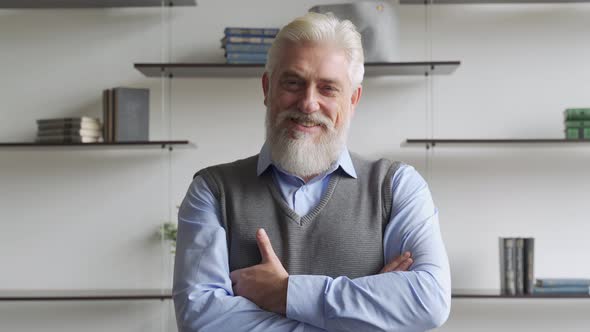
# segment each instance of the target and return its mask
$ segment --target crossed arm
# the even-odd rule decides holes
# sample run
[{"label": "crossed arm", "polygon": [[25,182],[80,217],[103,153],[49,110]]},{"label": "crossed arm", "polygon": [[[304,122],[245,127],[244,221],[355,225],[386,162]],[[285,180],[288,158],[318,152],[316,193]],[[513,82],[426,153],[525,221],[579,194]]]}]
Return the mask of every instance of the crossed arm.
[{"label": "crossed arm", "polygon": [[[440,325],[446,320],[450,307],[450,281],[448,263],[438,227],[437,213],[425,183],[413,168],[409,167],[397,172],[392,180],[396,202],[384,239],[385,261],[390,262],[380,274],[351,280],[345,277],[333,278],[325,276],[292,275],[288,276],[278,261],[272,262],[271,244],[264,244],[265,237],[259,233],[260,248],[267,256],[259,265],[232,272],[230,277],[225,232],[219,223],[219,213],[216,202],[203,180],[198,178],[192,184],[182,205],[179,217],[178,242],[173,293],[179,331],[330,331],[423,331]],[[407,251],[412,252],[412,261],[394,258]],[[264,279],[277,281],[270,284],[256,282],[258,273],[264,274]],[[400,262],[413,263],[408,272]]]}]

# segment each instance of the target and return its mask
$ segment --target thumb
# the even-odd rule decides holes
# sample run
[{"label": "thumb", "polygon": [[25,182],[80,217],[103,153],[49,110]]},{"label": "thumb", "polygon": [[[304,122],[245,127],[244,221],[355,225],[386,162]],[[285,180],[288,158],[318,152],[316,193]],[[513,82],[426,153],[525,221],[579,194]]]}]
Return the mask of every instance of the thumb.
[{"label": "thumb", "polygon": [[262,259],[262,263],[274,260],[279,260],[275,253],[273,249],[269,238],[267,234],[264,229],[260,228],[257,232],[256,236],[257,242],[260,252]]}]

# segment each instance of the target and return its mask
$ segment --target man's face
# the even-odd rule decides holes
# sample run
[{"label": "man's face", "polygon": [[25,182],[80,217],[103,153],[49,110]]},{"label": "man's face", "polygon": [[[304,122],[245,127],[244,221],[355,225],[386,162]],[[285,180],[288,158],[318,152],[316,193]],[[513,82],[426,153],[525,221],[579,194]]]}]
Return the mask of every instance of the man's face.
[{"label": "man's face", "polygon": [[[361,95],[361,87],[353,89],[348,72],[349,64],[343,51],[329,45],[307,44],[300,45],[286,44],[281,51],[275,68],[270,79],[266,74],[263,78],[263,87],[267,109],[267,140],[271,145],[273,160],[288,171],[304,177],[317,174],[327,169],[338,157],[344,146],[350,121]],[[286,163],[294,163],[299,165],[282,165],[280,159],[290,159]]]}]

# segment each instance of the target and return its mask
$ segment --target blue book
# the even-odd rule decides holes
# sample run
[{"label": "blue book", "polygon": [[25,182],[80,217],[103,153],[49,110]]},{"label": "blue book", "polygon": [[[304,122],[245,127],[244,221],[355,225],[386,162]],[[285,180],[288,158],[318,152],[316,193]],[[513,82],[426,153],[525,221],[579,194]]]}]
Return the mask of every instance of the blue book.
[{"label": "blue book", "polygon": [[239,43],[262,44],[272,44],[275,38],[273,37],[248,36],[233,36],[229,35],[231,36],[226,36],[221,39],[222,46],[225,46],[226,44],[233,43]]},{"label": "blue book", "polygon": [[227,54],[226,52],[226,59],[231,60],[254,60],[259,61],[266,62],[267,57],[267,53],[232,53],[228,52]]},{"label": "blue book", "polygon": [[223,30],[225,35],[244,36],[267,36],[274,37],[279,32],[279,28],[262,28],[240,27],[227,27]]},{"label": "blue book", "polygon": [[574,278],[541,278],[536,280],[535,286],[540,287],[548,288],[553,287],[590,287],[590,279]]},{"label": "blue book", "polygon": [[252,60],[234,59],[226,59],[226,63],[231,64],[266,64],[266,61],[264,60]]},{"label": "blue book", "polygon": [[549,294],[553,295],[564,294],[573,294],[586,295],[590,295],[590,287],[586,286],[565,286],[563,287],[534,287],[533,294]]},{"label": "blue book", "polygon": [[226,43],[225,48],[226,52],[231,53],[229,52],[236,53],[244,52],[251,53],[267,53],[271,46],[270,44],[259,44],[239,43]]}]

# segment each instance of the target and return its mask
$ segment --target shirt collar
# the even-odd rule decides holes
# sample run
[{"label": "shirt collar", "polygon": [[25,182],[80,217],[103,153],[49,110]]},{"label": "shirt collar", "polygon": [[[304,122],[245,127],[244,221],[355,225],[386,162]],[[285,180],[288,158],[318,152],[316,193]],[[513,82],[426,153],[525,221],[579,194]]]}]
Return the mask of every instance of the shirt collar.
[{"label": "shirt collar", "polygon": [[[353,164],[351,158],[350,154],[347,148],[344,148],[337,161],[328,171],[329,174],[340,168],[347,174],[351,177],[356,179],[357,175]],[[260,152],[257,165],[257,176],[259,176],[264,172],[272,165],[276,167],[272,162],[270,154],[270,147],[266,141]]]}]

